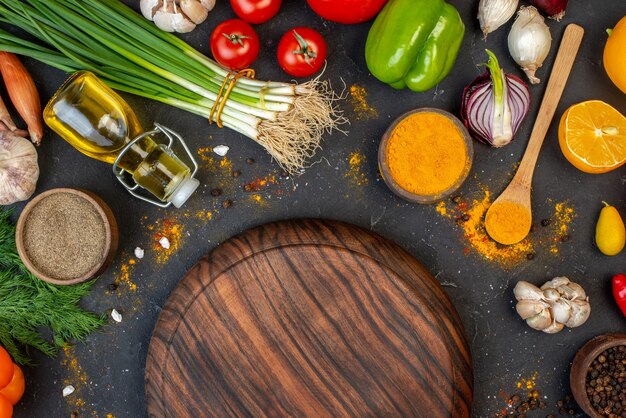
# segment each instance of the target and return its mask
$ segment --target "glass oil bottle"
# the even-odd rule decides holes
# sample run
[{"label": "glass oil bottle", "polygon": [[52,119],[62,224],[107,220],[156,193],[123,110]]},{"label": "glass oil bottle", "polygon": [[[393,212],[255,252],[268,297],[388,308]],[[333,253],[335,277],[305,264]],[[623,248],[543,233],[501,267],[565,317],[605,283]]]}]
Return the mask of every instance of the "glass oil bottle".
[{"label": "glass oil bottle", "polygon": [[[74,74],[63,84],[44,109],[44,119],[47,125],[80,152],[92,158],[109,163],[132,175],[134,182],[158,198],[160,202],[171,202],[177,207],[181,207],[200,184],[193,176],[190,168],[175,155],[170,148],[155,142],[151,136],[155,131],[147,134],[142,128],[134,112],[126,102],[92,73],[85,71],[81,71]],[[134,195],[161,206],[167,206],[139,196],[124,181],[119,179]],[[165,133],[173,131],[163,129]]]}]

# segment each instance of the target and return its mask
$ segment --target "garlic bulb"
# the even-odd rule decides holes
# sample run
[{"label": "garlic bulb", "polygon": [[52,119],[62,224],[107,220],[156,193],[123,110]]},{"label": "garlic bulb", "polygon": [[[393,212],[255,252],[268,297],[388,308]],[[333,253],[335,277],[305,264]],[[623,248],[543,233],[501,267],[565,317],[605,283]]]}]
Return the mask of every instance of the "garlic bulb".
[{"label": "garlic bulb", "polygon": [[485,40],[489,33],[491,33],[510,20],[515,13],[519,2],[519,0],[480,0],[478,11],[478,18]]},{"label": "garlic bulb", "polygon": [[517,301],[516,310],[520,316],[531,328],[552,334],[559,332],[565,327],[573,328],[582,325],[589,317],[591,308],[584,290],[581,286],[565,277],[556,277],[539,288],[525,281],[518,282],[514,289],[514,294]]},{"label": "garlic bulb", "polygon": [[205,21],[209,12],[215,7],[215,0],[140,0],[140,7],[142,14],[148,19],[152,21],[161,29],[168,32],[173,32],[186,33],[192,31],[199,24]]},{"label": "garlic bulb", "polygon": [[531,6],[521,8],[508,36],[508,46],[511,56],[524,71],[532,84],[537,84],[541,81],[535,75],[537,69],[541,67],[549,52],[552,39],[549,29],[544,20],[535,7]]},{"label": "garlic bulb", "polygon": [[37,161],[37,153],[35,148],[31,142],[23,138],[16,135],[9,130],[0,131],[0,205],[6,205],[21,201],[27,200],[34,192],[39,175],[39,169]]}]

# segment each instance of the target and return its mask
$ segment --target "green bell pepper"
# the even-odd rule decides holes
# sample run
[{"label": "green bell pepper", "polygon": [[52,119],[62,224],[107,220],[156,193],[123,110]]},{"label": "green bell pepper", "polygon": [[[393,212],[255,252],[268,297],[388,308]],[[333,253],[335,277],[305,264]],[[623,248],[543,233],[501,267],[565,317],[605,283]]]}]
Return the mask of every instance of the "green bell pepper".
[{"label": "green bell pepper", "polygon": [[369,32],[366,44],[366,60],[368,68],[375,77],[397,89],[408,88],[417,92],[422,92],[433,88],[448,75],[454,64],[463,39],[465,28],[458,11],[451,5],[442,0],[390,0],[378,16]]}]

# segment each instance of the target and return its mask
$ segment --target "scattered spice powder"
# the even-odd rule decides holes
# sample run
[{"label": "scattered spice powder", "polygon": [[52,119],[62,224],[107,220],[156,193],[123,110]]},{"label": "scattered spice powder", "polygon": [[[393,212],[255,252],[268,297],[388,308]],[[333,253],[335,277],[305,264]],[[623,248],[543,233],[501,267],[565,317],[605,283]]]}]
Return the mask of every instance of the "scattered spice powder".
[{"label": "scattered spice powder", "polygon": [[68,409],[73,411],[83,408],[86,404],[83,396],[88,386],[88,376],[79,363],[76,355],[74,346],[65,344],[62,349],[64,357],[61,362],[62,366],[66,369],[66,376],[63,381],[63,387],[71,385],[75,388],[75,392],[63,399],[68,403]]},{"label": "scattered spice powder", "polygon": [[486,188],[482,188],[482,199],[475,199],[471,200],[458,196],[453,197],[450,201],[440,201],[435,208],[436,212],[444,218],[454,220],[463,232],[463,239],[468,245],[463,252],[467,254],[475,253],[487,260],[495,263],[504,269],[509,269],[521,263],[534,260],[541,249],[546,250],[553,254],[558,253],[562,240],[563,233],[570,233],[571,223],[575,217],[575,211],[565,201],[555,204],[553,213],[550,217],[549,227],[542,227],[538,230],[531,229],[531,234],[519,243],[507,246],[501,245],[492,240],[487,233],[484,226],[485,215],[491,204],[491,192]]},{"label": "scattered spice powder", "polygon": [[115,290],[120,291],[120,285],[124,285],[129,291],[134,292],[137,290],[137,286],[132,280],[132,276],[136,263],[135,259],[131,258],[127,255],[125,255],[120,259],[124,260],[120,266],[115,278],[114,285],[115,283]]},{"label": "scattered spice powder", "polygon": [[366,175],[363,171],[364,166],[366,161],[366,157],[361,151],[357,150],[349,155],[349,168],[346,176],[350,181],[353,186],[359,187],[364,186],[368,184],[368,179]]},{"label": "scattered spice powder", "polygon": [[28,257],[37,270],[48,276],[61,280],[68,280],[81,277],[98,266],[102,261],[105,250],[106,232],[103,219],[91,202],[73,193],[55,193],[44,198],[34,206],[27,218],[24,227],[24,246]]},{"label": "scattered spice powder", "polygon": [[[171,256],[177,253],[182,244],[184,228],[182,224],[178,222],[176,218],[169,218],[165,219],[159,220],[154,224],[147,228],[155,231],[152,236],[153,249],[155,253],[155,261],[159,264],[166,264]],[[169,248],[164,248],[160,242],[165,237],[169,242]]]},{"label": "scattered spice powder", "polygon": [[469,170],[469,164],[468,153],[463,134],[451,119],[446,116],[433,112],[418,112],[407,117],[400,122],[391,133],[386,146],[386,157],[390,175],[401,188],[411,193],[424,196],[436,195],[453,187]]},{"label": "scattered spice powder", "polygon": [[213,219],[213,212],[206,210],[199,210],[201,211],[197,211],[195,215],[196,218],[202,221],[209,221]]},{"label": "scattered spice powder", "polygon": [[267,176],[253,180],[252,182],[247,183],[243,185],[245,192],[257,192],[263,189],[268,187],[269,185],[276,184],[278,179],[273,175],[267,175]]},{"label": "scattered spice powder", "polygon": [[[455,218],[458,225],[462,228],[464,237],[471,249],[487,260],[494,261],[504,267],[510,267],[526,259],[527,254],[534,252],[532,244],[528,238],[516,244],[508,246],[503,246],[498,244],[490,238],[485,229],[483,220],[487,211],[491,204],[491,192],[488,190],[484,190],[482,199],[475,199],[470,203],[462,202],[455,204],[455,208],[450,208],[444,200],[437,205],[436,209],[439,214],[447,218]],[[464,215],[467,215],[467,221],[463,221]]]},{"label": "scattered spice powder", "polygon": [[363,87],[355,84],[350,87],[351,104],[352,104],[354,111],[356,120],[360,120],[373,119],[377,117],[378,113],[376,109],[369,105],[366,99],[368,95],[367,90]]}]

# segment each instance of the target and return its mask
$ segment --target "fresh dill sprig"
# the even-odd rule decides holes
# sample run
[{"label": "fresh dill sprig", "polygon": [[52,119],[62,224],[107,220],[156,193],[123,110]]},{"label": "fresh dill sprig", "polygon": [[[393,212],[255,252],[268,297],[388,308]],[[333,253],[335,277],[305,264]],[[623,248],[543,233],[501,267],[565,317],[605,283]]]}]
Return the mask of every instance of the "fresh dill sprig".
[{"label": "fresh dill sprig", "polygon": [[[73,340],[80,341],[105,323],[105,317],[86,311],[79,306],[79,300],[90,291],[94,281],[68,286],[56,286],[38,279],[29,272],[20,259],[15,244],[15,227],[10,219],[11,210],[0,208],[0,342],[18,364],[33,365],[32,360],[27,351],[28,347],[34,347],[49,356],[54,356],[63,345]],[[48,333],[51,337],[51,341],[45,338]]]}]

